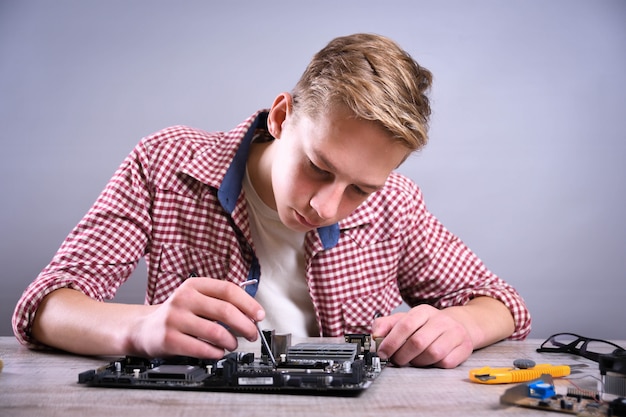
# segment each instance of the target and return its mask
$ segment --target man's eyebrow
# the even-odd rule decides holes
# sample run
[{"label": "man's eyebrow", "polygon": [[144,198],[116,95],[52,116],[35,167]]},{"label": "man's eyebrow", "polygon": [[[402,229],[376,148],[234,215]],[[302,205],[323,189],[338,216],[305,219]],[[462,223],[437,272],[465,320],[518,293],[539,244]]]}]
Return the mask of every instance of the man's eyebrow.
[{"label": "man's eyebrow", "polygon": [[[327,157],[318,151],[316,154],[322,164],[330,171],[337,172],[337,168],[335,166]],[[370,184],[364,183],[355,183],[358,187],[368,189],[372,191],[372,192],[377,191],[383,188],[383,185]]]}]

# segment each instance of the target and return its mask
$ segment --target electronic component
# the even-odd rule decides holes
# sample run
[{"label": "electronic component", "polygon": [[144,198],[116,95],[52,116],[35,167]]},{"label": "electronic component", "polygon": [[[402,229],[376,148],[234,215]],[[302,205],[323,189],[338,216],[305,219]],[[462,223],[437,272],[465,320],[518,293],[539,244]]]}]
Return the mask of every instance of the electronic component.
[{"label": "electronic component", "polygon": [[589,390],[568,389],[567,395],[557,394],[554,385],[552,376],[545,374],[538,380],[517,385],[505,391],[500,400],[502,404],[519,406],[547,411],[551,411],[569,414],[582,417],[604,417],[609,415],[614,416],[620,415],[612,413],[612,406],[604,402],[600,401],[600,396],[598,392]]},{"label": "electronic component", "polygon": [[609,408],[609,416],[618,417],[622,417],[626,416],[626,398],[620,397],[610,402],[608,406]]},{"label": "electronic component", "polygon": [[[211,391],[264,392],[279,392],[308,394],[357,395],[371,385],[385,365],[375,353],[370,352],[370,335],[346,335],[346,343],[301,343],[290,347],[290,336],[276,336],[273,331],[265,331],[261,357],[257,358],[253,353],[233,352],[218,360],[181,357],[162,359],[149,359],[127,356],[97,369],[79,373],[78,382],[90,386],[122,388],[169,389]],[[276,365],[269,359],[271,354],[276,357]]]},{"label": "electronic component", "polygon": [[612,397],[606,399],[614,398],[614,396],[626,397],[626,351],[617,351],[611,354],[602,354],[599,358],[599,366],[604,394],[610,394]]},{"label": "electronic component", "polygon": [[555,386],[551,384],[540,380],[532,382],[527,385],[528,392],[527,396],[531,398],[538,398],[541,400],[545,400],[552,397],[556,395]]}]

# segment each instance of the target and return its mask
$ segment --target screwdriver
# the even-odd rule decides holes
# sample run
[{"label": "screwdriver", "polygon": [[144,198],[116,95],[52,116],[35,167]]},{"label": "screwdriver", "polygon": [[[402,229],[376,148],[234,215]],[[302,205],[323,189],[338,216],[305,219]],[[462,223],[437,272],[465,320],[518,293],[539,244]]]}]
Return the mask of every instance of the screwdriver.
[{"label": "screwdriver", "polygon": [[[275,358],[272,352],[272,350],[265,336],[260,327],[258,322],[254,321],[259,335],[263,345],[267,351],[270,359],[274,367],[277,367],[277,363]],[[246,286],[255,284],[259,281],[256,279],[250,279],[238,285],[242,288],[245,288]]]}]

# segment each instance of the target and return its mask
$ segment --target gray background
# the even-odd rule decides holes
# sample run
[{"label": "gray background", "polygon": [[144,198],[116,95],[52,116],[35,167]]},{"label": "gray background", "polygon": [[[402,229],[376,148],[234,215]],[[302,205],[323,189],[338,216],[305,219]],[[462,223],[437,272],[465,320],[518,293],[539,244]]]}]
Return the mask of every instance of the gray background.
[{"label": "gray background", "polygon": [[[11,335],[10,316],[18,296],[51,258],[65,236],[88,209],[118,165],[141,137],[171,124],[186,124],[209,130],[228,130],[258,109],[270,105],[276,93],[291,89],[313,53],[335,36],[357,32],[376,32],[392,37],[435,74],[431,139],[427,149],[408,160],[401,170],[422,186],[429,208],[497,273],[515,286],[526,299],[534,318],[532,337],[543,337],[558,331],[573,331],[589,336],[625,339],[626,222],[623,215],[626,196],[626,0],[436,1],[264,1],[68,1],[0,0],[0,270],[0,335]],[[145,272],[141,268],[117,295],[122,302],[142,302]]]}]

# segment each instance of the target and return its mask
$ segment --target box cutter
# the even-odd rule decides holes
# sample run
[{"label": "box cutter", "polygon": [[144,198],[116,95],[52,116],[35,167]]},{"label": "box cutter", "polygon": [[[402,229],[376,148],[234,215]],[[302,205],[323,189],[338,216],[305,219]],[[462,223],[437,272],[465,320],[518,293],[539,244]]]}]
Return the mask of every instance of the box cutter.
[{"label": "box cutter", "polygon": [[540,378],[542,374],[548,374],[554,377],[562,377],[570,375],[573,368],[579,368],[588,366],[584,364],[568,365],[536,364],[531,360],[525,360],[522,359],[514,361],[514,367],[510,368],[500,368],[484,367],[470,370],[469,377],[472,382],[484,384],[496,384],[515,383],[531,381]]}]

